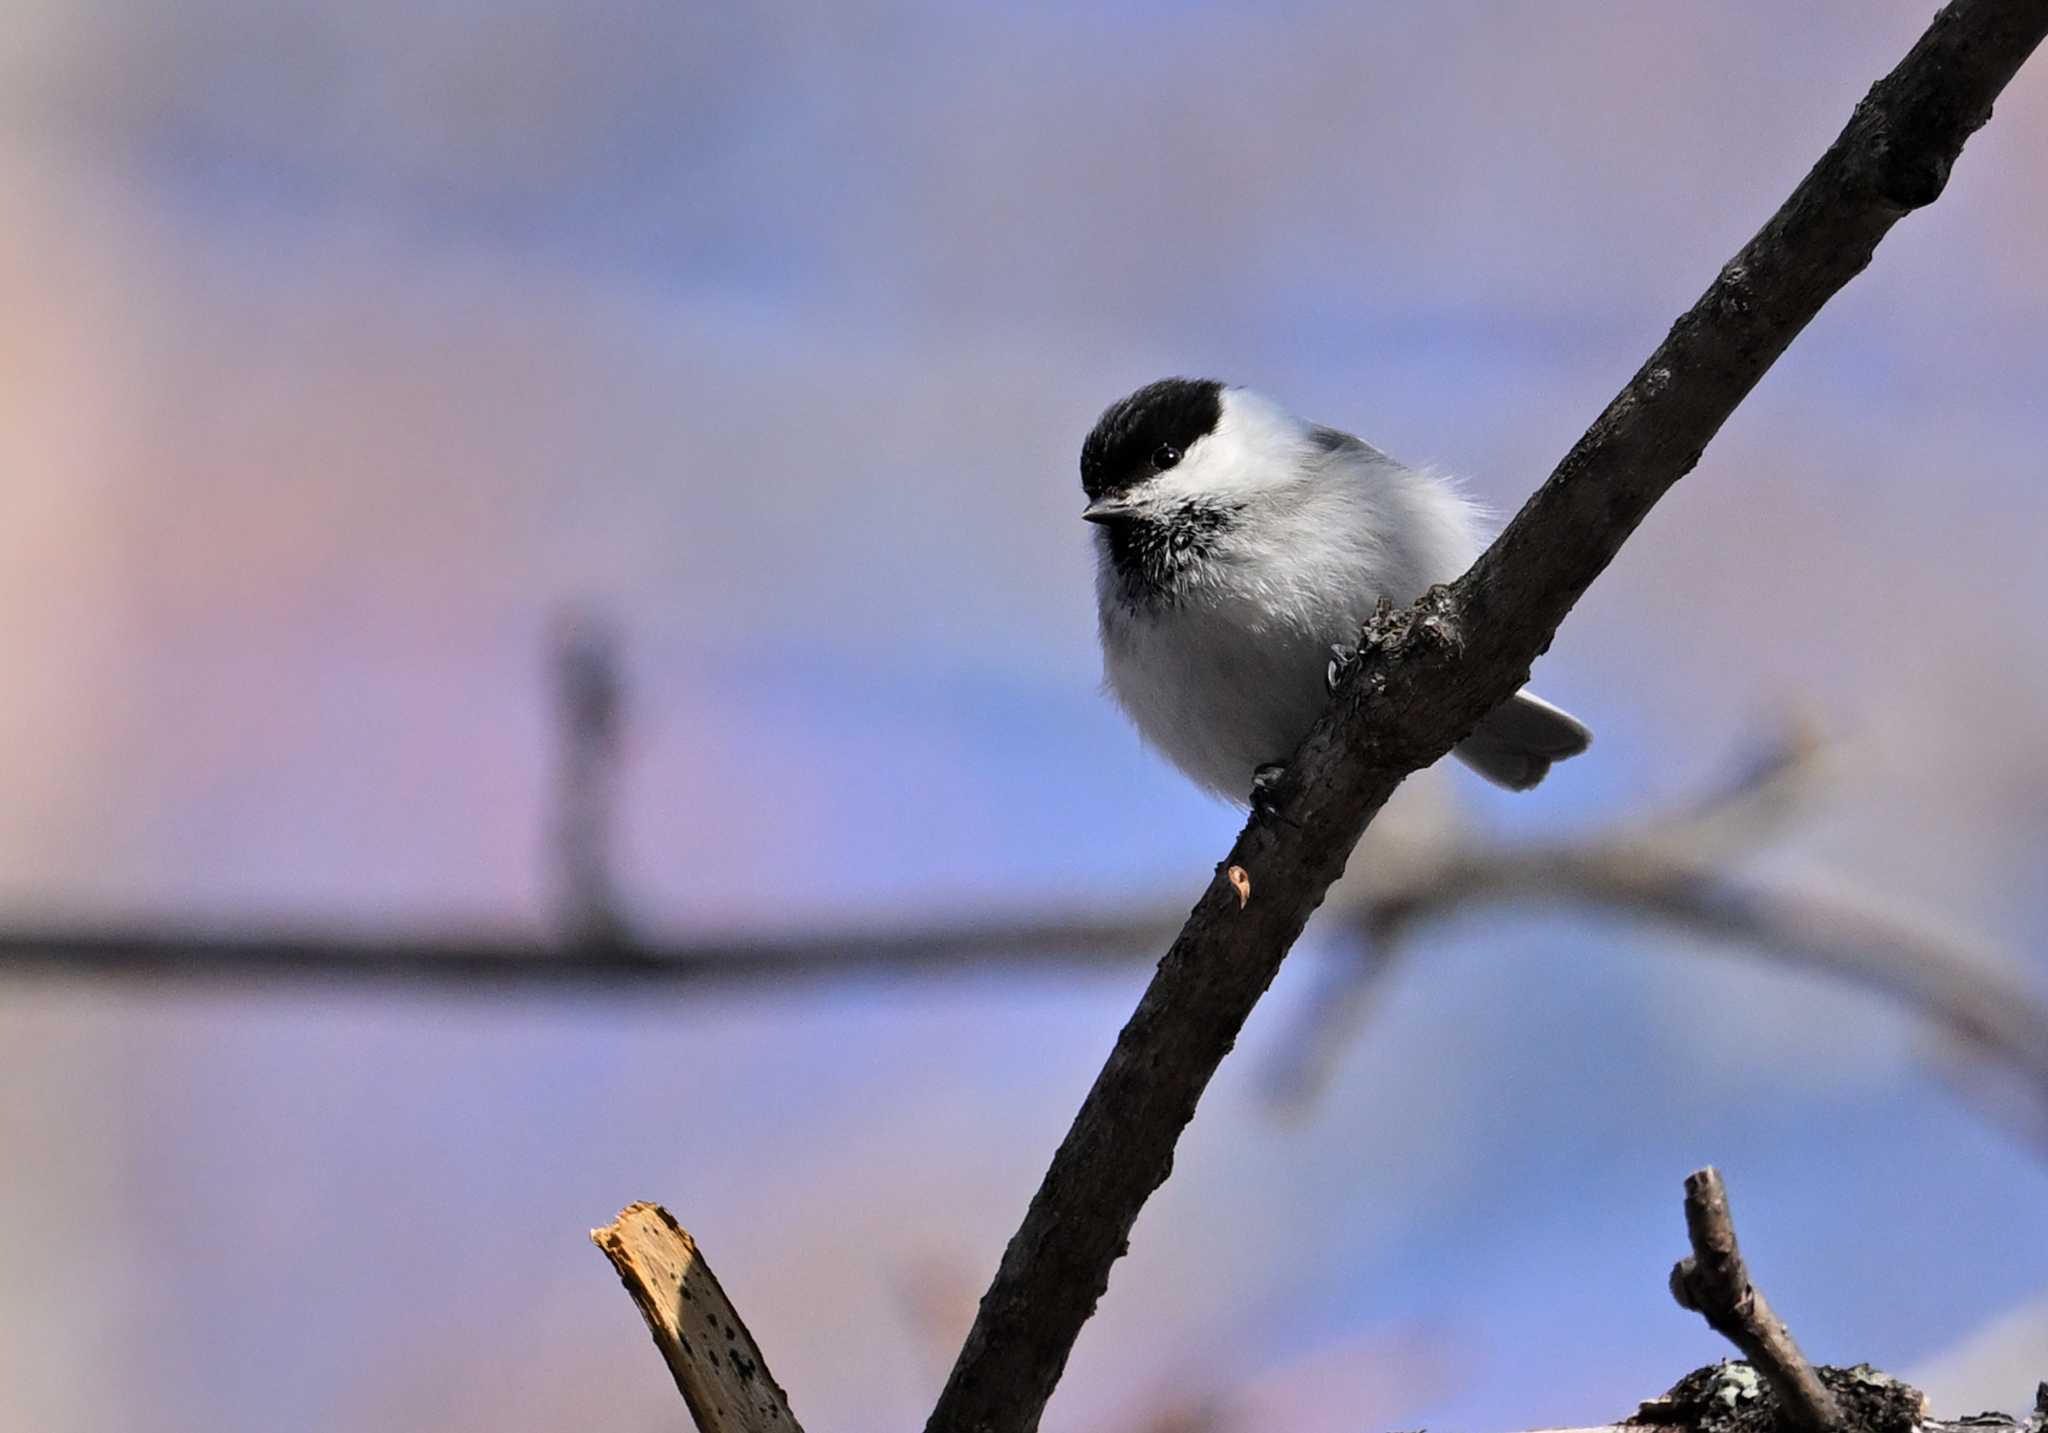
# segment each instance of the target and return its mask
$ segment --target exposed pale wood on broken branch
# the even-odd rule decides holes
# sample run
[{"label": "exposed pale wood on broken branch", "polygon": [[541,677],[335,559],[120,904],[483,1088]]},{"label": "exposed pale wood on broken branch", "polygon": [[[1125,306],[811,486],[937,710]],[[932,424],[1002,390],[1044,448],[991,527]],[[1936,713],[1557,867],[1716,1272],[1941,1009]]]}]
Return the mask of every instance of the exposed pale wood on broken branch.
[{"label": "exposed pale wood on broken branch", "polygon": [[782,1390],[770,1374],[763,1355],[690,1236],[662,1206],[645,1202],[626,1206],[611,1225],[591,1232],[592,1241],[607,1255],[644,1318],[701,1433],[802,1433]]}]

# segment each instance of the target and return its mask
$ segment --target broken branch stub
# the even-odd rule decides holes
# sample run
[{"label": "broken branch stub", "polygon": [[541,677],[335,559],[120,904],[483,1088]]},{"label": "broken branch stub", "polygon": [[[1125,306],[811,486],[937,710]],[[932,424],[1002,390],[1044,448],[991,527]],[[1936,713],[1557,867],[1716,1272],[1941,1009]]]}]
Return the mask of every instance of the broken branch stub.
[{"label": "broken branch stub", "polygon": [[643,1202],[626,1206],[612,1224],[591,1232],[592,1241],[606,1254],[642,1314],[701,1433],[802,1433],[782,1390],[770,1374],[762,1354],[691,1237],[662,1206]]}]

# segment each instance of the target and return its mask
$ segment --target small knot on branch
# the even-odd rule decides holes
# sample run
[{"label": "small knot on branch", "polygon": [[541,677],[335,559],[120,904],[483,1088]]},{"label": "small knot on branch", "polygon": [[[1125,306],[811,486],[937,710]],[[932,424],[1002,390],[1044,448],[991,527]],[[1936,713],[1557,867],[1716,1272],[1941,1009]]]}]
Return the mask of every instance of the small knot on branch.
[{"label": "small knot on branch", "polygon": [[1373,614],[1362,624],[1360,654],[1375,651],[1389,658],[1426,654],[1440,656],[1457,653],[1464,645],[1465,615],[1451,583],[1433,586],[1407,608],[1396,608],[1386,597],[1381,597]]},{"label": "small knot on branch", "polygon": [[1952,171],[1953,155],[1930,152],[1919,146],[1901,146],[1892,144],[1888,136],[1875,147],[1871,157],[1875,191],[1889,204],[1903,212],[1910,212],[1933,203],[1944,190]]}]

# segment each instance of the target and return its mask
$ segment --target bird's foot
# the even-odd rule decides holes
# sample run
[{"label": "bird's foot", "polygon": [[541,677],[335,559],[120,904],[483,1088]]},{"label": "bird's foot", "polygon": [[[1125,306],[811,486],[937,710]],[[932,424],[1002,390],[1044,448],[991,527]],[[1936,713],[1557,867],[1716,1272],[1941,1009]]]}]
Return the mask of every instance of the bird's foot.
[{"label": "bird's foot", "polygon": [[1284,763],[1268,763],[1257,768],[1253,776],[1250,799],[1253,810],[1261,814],[1269,813],[1273,807],[1275,788],[1288,769]]},{"label": "bird's foot", "polygon": [[1359,659],[1360,648],[1343,644],[1333,644],[1330,648],[1331,658],[1326,669],[1327,690],[1333,692]]}]

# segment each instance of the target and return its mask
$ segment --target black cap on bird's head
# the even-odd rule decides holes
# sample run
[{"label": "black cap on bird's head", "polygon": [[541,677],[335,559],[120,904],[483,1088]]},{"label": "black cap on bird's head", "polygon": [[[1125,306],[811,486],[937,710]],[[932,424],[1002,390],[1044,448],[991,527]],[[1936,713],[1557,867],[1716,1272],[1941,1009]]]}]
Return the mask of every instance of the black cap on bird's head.
[{"label": "black cap on bird's head", "polygon": [[1174,467],[1194,441],[1214,431],[1221,417],[1224,384],[1215,380],[1168,378],[1147,385],[1107,408],[1083,444],[1080,461],[1082,485],[1092,504],[1083,515],[1094,521],[1109,521],[1119,514],[1115,499],[1159,473]]}]

